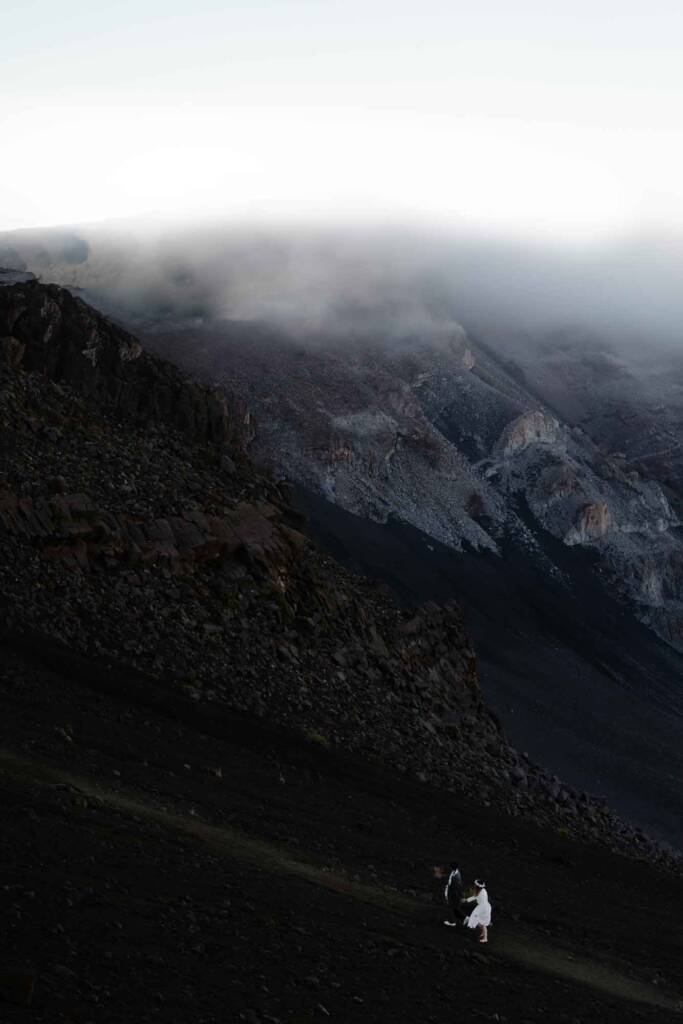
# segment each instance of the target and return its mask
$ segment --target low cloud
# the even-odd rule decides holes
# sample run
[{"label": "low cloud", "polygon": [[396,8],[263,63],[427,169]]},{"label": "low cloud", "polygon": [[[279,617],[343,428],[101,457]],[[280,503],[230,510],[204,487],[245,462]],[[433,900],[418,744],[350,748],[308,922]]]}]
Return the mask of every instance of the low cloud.
[{"label": "low cloud", "polygon": [[564,330],[590,333],[620,346],[678,345],[682,339],[683,308],[682,239],[678,237],[634,236],[587,247],[536,245],[523,241],[411,228],[350,226],[346,228],[213,224],[177,225],[143,222],[57,230],[13,232],[0,236],[0,265],[20,265],[47,279],[82,290],[90,299],[120,318],[142,324],[230,319],[260,321],[309,339],[373,339],[414,341],[422,336],[446,336],[461,324],[470,331],[514,339],[530,335],[544,339]]}]

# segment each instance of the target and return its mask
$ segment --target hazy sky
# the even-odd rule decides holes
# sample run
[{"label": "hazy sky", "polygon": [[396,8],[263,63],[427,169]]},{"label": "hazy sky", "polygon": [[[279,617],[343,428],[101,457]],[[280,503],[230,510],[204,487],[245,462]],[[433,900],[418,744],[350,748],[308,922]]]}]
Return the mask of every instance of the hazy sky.
[{"label": "hazy sky", "polygon": [[79,222],[146,213],[221,213],[271,217],[362,214],[379,218],[418,219],[542,236],[583,239],[634,227],[683,227],[683,4],[678,0],[317,0],[247,0],[242,4],[212,0],[116,0],[1,0],[2,62],[0,66],[0,228]]}]

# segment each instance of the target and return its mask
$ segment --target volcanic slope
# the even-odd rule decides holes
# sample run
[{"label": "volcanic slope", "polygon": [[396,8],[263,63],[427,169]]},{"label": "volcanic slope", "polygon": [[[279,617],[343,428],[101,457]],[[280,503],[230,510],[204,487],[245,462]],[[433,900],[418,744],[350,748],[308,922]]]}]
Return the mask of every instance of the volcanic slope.
[{"label": "volcanic slope", "polygon": [[[247,440],[250,455],[308,491],[316,535],[355,566],[390,581],[408,601],[457,597],[466,608],[481,658],[480,683],[514,743],[580,789],[596,788],[643,827],[680,846],[683,815],[681,648],[683,565],[680,529],[681,358],[648,336],[636,351],[572,329],[538,338],[522,335],[514,321],[469,337],[453,319],[460,314],[453,301],[439,302],[411,337],[396,336],[407,319],[397,314],[426,297],[415,280],[383,293],[370,273],[357,319],[352,294],[327,313],[338,328],[319,338],[299,327],[288,332],[244,316],[278,316],[279,306],[259,303],[264,267],[287,278],[292,263],[278,246],[259,245],[244,262],[252,303],[231,302],[230,267],[242,243],[219,230],[211,243],[205,237],[198,262],[183,238],[170,245],[138,245],[124,233],[108,241],[94,232],[17,232],[3,237],[1,262],[84,289],[124,322],[145,326],[147,344],[210,380],[234,384],[255,414]],[[353,325],[342,337],[337,324]]]},{"label": "volcanic slope", "polygon": [[0,597],[6,639],[47,638],[105,665],[112,658],[152,677],[174,677],[178,690],[205,706],[231,706],[295,728],[327,744],[365,754],[414,777],[476,796],[486,803],[615,848],[652,856],[676,868],[678,859],[617,817],[603,801],[573,787],[522,756],[510,744],[482,698],[474,656],[459,608],[454,603],[402,609],[375,585],[350,574],[324,556],[300,533],[301,515],[288,505],[284,490],[254,468],[244,454],[253,422],[242,399],[185,380],[173,366],[148,355],[134,338],[63,289],[27,282],[0,289],[0,334],[5,361],[0,396],[3,483],[0,492]]},{"label": "volcanic slope", "polygon": [[[2,829],[3,885],[0,891],[4,924],[0,941],[0,1004],[3,1021],[25,1021],[29,998],[31,1021],[52,1021],[288,1022],[336,1019],[352,1022],[450,1022],[454,1020],[604,1022],[672,1021],[680,1015],[682,881],[660,874],[649,865],[580,844],[559,833],[501,817],[497,810],[408,780],[252,718],[179,697],[173,682],[147,680],[116,664],[106,669],[47,646],[6,644],[0,649]],[[485,873],[495,913],[488,947],[478,946],[470,934],[445,928],[441,885],[431,878],[431,863],[458,855],[467,879]]]},{"label": "volcanic slope", "polygon": [[352,570],[387,582],[400,601],[410,605],[430,600],[460,599],[477,649],[479,678],[488,703],[500,717],[512,742],[578,788],[601,792],[626,818],[679,847],[683,840],[683,696],[680,685],[680,656],[662,643],[623,606],[609,598],[596,580],[591,559],[566,551],[549,537],[543,538],[560,564],[567,563],[573,578],[571,589],[550,578],[511,543],[500,557],[453,551],[403,523],[377,524],[351,515],[308,491],[299,490],[296,498],[318,543]]},{"label": "volcanic slope", "polygon": [[150,343],[213,379],[238,384],[256,410],[251,456],[299,483],[302,506],[317,540],[345,564],[385,582],[407,603],[456,598],[464,607],[480,658],[480,680],[487,698],[517,746],[579,787],[598,791],[646,829],[679,847],[683,839],[683,700],[680,651],[676,649],[681,552],[675,493],[632,471],[605,445],[543,402],[519,367],[457,330],[451,340],[359,343],[290,338],[261,325],[226,323],[146,335]]},{"label": "volcanic slope", "polygon": [[[457,1012],[501,1020],[664,1021],[677,1012],[681,893],[679,864],[594,801],[515,753],[483,701],[466,632],[456,606],[401,609],[373,585],[342,570],[307,542],[284,490],[246,460],[250,413],[239,399],[187,382],[173,367],[146,354],[134,338],[61,289],[21,282],[0,290],[2,322],[0,552],[0,778],[2,782],[3,918],[0,982],[5,1020],[25,1020],[28,999],[34,1021],[287,1021],[447,1021]],[[496,917],[489,948],[444,928],[440,888],[431,879],[430,864],[460,857],[467,878],[487,874]]]}]

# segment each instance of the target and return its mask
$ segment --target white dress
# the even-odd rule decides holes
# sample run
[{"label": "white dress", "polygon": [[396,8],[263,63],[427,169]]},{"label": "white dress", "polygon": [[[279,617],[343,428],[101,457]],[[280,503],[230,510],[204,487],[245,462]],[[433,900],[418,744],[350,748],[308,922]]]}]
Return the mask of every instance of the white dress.
[{"label": "white dress", "polygon": [[488,927],[491,922],[491,905],[489,902],[486,889],[481,889],[477,895],[469,898],[464,902],[471,903],[476,902],[476,905],[472,912],[466,919],[467,926],[472,929],[480,925]]}]

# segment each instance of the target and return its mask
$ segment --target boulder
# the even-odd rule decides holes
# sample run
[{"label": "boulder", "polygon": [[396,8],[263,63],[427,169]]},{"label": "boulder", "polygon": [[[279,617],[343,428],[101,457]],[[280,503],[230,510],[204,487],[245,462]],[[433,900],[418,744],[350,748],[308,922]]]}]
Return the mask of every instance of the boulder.
[{"label": "boulder", "polygon": [[587,504],[579,511],[574,524],[565,535],[564,540],[565,544],[572,546],[578,544],[590,543],[603,537],[612,530],[613,522],[609,506],[603,501]]},{"label": "boulder", "polygon": [[524,413],[506,425],[498,442],[497,447],[505,457],[515,456],[532,444],[550,444],[560,442],[562,438],[562,432],[558,420],[541,410],[535,410]]}]

